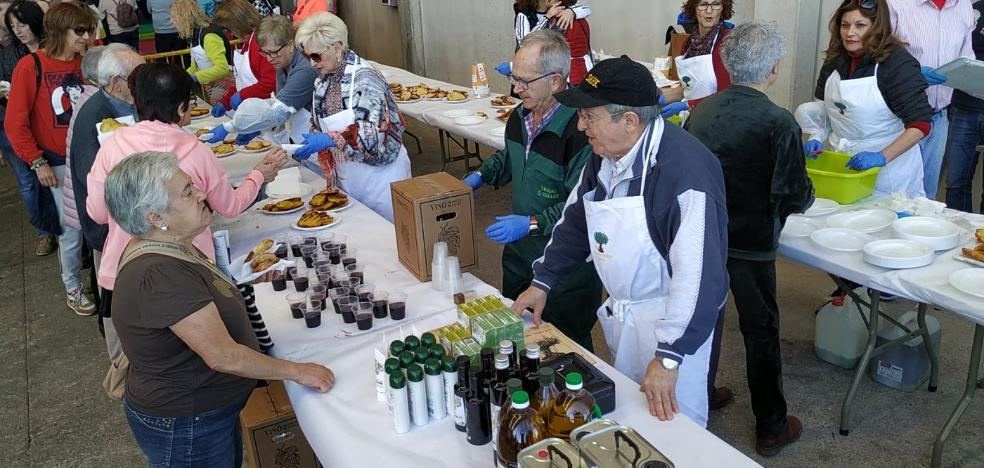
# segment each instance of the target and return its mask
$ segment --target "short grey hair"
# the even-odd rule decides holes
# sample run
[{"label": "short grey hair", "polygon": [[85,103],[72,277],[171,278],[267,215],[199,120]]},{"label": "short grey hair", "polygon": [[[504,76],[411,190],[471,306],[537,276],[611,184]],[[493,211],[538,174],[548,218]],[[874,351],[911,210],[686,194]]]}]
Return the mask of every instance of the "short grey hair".
[{"label": "short grey hair", "polygon": [[343,49],[348,49],[348,32],[347,27],[343,20],[337,16],[329,12],[319,12],[304,19],[299,26],[295,34],[295,44],[304,51],[306,46],[316,43],[327,49],[337,42],[341,42]]},{"label": "short grey hair", "polygon": [[98,64],[107,46],[93,46],[86,50],[83,56],[81,64],[81,73],[84,79],[85,80],[90,83],[98,83]]},{"label": "short grey hair", "polygon": [[732,82],[739,85],[760,84],[766,82],[773,68],[786,53],[783,35],[774,21],[752,21],[738,26],[730,32],[722,43],[721,54],[725,66],[729,73]]},{"label": "short grey hair", "polygon": [[104,195],[110,216],[123,230],[132,236],[146,235],[152,229],[145,216],[153,213],[162,214],[167,213],[170,202],[167,185],[179,170],[177,157],[172,153],[148,151],[132,154],[116,165],[107,176],[104,187]]},{"label": "short grey hair", "polygon": [[611,116],[612,120],[616,120],[621,115],[628,112],[634,113],[639,117],[640,121],[643,125],[648,125],[657,119],[660,115],[660,106],[642,106],[640,107],[628,106],[617,104],[606,104],[606,109]]},{"label": "short grey hair", "polygon": [[570,48],[563,35],[553,30],[547,29],[531,32],[525,36],[520,43],[519,49],[539,44],[540,48],[538,60],[538,73],[542,75],[550,73],[558,73],[562,75],[565,81],[568,79],[570,71],[571,53]]},{"label": "short grey hair", "polygon": [[[98,58],[95,75],[97,83],[101,86],[108,86],[115,75],[124,78],[128,77],[132,71],[125,59],[129,55],[139,57],[139,54],[133,49],[127,45],[119,43],[111,43],[102,47],[102,52]],[[83,73],[85,66],[85,58],[83,58]]]},{"label": "short grey hair", "polygon": [[262,19],[257,29],[257,40],[260,45],[270,45],[283,46],[291,42],[294,37],[294,30],[291,22],[286,16],[280,15],[271,15]]}]

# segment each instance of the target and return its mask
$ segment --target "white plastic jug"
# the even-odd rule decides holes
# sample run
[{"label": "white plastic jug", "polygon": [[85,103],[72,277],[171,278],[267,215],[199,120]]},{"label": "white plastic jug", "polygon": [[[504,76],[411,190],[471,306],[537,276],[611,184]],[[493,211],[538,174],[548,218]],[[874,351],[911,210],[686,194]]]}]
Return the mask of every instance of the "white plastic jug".
[{"label": "white plastic jug", "polygon": [[[846,369],[853,369],[857,364],[867,343],[868,331],[864,321],[858,311],[854,300],[845,294],[834,298],[820,309],[816,316],[815,337],[815,353],[822,360]],[[862,287],[854,291],[864,300],[868,301],[868,294]],[[869,317],[870,312],[866,308],[862,308],[865,318]]]}]

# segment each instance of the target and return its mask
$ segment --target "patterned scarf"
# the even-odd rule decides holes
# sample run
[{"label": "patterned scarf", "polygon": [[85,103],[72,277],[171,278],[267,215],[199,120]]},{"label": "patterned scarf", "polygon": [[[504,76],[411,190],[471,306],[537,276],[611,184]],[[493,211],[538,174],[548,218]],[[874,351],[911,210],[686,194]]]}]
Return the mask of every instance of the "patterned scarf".
[{"label": "patterned scarf", "polygon": [[688,47],[684,54],[684,58],[689,58],[709,54],[711,53],[716,40],[723,26],[723,22],[720,22],[713,27],[703,36],[701,36],[699,27],[694,29],[690,38]]},{"label": "patterned scarf", "polygon": [[[343,96],[347,96],[347,88],[351,86],[354,79],[354,65],[362,60],[355,53],[350,50],[344,56],[342,68],[334,73],[318,79],[315,82],[312,122],[312,128],[322,133],[327,133],[321,127],[320,120],[345,110],[345,105]],[[335,169],[337,165],[334,149],[330,148],[318,153],[318,161],[323,170],[328,188],[332,188],[336,181],[336,173]],[[344,82],[348,86],[343,86]]]}]

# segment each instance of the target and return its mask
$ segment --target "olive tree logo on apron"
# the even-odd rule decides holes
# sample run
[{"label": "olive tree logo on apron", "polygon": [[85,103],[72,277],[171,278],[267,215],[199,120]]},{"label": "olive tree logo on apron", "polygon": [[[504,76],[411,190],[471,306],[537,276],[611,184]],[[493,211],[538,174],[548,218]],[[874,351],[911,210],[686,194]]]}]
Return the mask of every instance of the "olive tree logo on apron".
[{"label": "olive tree logo on apron", "polygon": [[594,232],[594,238],[597,244],[597,248],[599,253],[605,253],[604,249],[604,245],[609,242],[609,238],[605,233],[601,232]]}]

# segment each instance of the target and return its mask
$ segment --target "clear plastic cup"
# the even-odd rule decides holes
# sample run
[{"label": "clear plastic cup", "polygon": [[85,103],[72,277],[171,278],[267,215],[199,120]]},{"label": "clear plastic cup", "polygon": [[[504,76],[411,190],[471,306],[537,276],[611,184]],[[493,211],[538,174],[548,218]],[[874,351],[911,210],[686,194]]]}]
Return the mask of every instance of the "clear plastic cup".
[{"label": "clear plastic cup", "polygon": [[303,267],[299,266],[297,267],[293,267],[288,270],[294,284],[295,291],[299,292],[303,292],[307,290],[309,286],[308,270]]},{"label": "clear plastic cup", "polygon": [[309,289],[309,301],[314,302],[316,301],[320,303],[323,311],[327,305],[327,286],[320,284],[313,284]]},{"label": "clear plastic cup", "polygon": [[305,244],[301,249],[302,257],[306,266],[309,268],[313,268],[313,263],[316,259],[315,257],[318,246]]},{"label": "clear plastic cup", "polygon": [[350,289],[343,287],[336,287],[328,291],[329,295],[329,298],[332,302],[334,310],[337,315],[341,313],[338,302],[341,298],[346,297],[350,297]]},{"label": "clear plastic cup", "polygon": [[354,247],[348,247],[341,255],[341,264],[347,267],[347,266],[352,265],[357,263],[357,249]]},{"label": "clear plastic cup", "polygon": [[351,278],[355,279],[359,279],[363,283],[365,283],[364,266],[357,263],[344,267]]},{"label": "clear plastic cup", "polygon": [[339,282],[339,286],[348,288],[354,292],[358,286],[362,284],[362,278],[355,278],[350,276],[350,277]]},{"label": "clear plastic cup", "polygon": [[359,298],[360,301],[369,301],[373,297],[374,287],[373,283],[365,283],[358,286],[355,290],[356,294]]},{"label": "clear plastic cup", "polygon": [[359,301],[355,309],[355,317],[358,330],[368,330],[372,328],[373,314],[372,310],[374,305],[370,302],[364,301]]},{"label": "clear plastic cup", "polygon": [[373,316],[377,319],[381,319],[385,318],[389,315],[388,308],[388,292],[381,290],[375,290],[373,293],[373,297],[372,301],[373,305]]},{"label": "clear plastic cup", "polygon": [[403,320],[406,316],[406,306],[407,296],[405,293],[391,292],[388,296],[388,305],[390,317],[394,320]]},{"label": "clear plastic cup", "polygon": [[308,302],[303,311],[303,315],[307,328],[316,328],[321,325],[322,313],[323,308],[321,304],[316,302],[314,303]]},{"label": "clear plastic cup", "polygon": [[303,318],[303,310],[307,302],[307,294],[303,292],[294,292],[289,294],[285,297],[293,318],[298,319]]},{"label": "clear plastic cup", "polygon": [[322,251],[326,250],[330,247],[334,245],[333,241],[335,234],[331,232],[327,232],[319,235],[317,237],[319,243]]},{"label": "clear plastic cup", "polygon": [[355,323],[355,308],[359,302],[357,297],[349,295],[339,298],[338,305],[344,323]]}]

